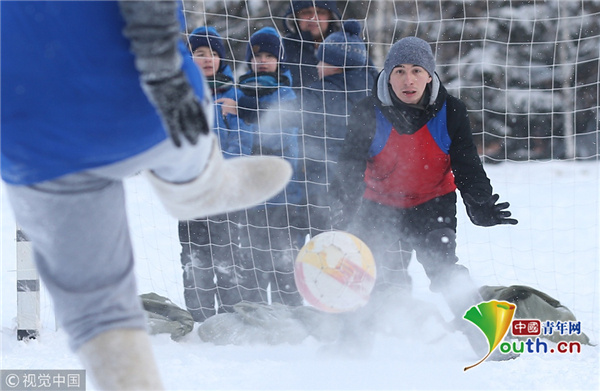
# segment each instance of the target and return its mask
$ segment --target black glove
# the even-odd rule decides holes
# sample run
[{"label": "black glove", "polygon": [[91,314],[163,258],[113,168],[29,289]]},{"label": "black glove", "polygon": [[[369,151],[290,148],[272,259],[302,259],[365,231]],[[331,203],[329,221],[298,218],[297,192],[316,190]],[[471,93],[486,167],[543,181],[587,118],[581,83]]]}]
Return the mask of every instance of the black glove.
[{"label": "black glove", "polygon": [[172,1],[119,1],[119,7],[126,24],[122,34],[130,40],[131,50],[135,57],[135,65],[140,74],[141,85],[145,93],[156,109],[176,146],[181,147],[181,137],[185,137],[191,144],[195,144],[201,134],[207,134],[209,130],[204,110],[213,110],[209,97],[205,102],[200,102],[182,69],[183,58],[179,50],[181,37],[177,3]]},{"label": "black glove", "polygon": [[203,108],[187,79],[184,73],[181,70],[174,75],[165,79],[142,82],[142,86],[147,95],[158,111],[165,127],[168,131],[173,141],[177,147],[181,147],[181,136],[185,137],[191,144],[195,144],[201,134],[207,135],[210,129],[205,116]]},{"label": "black glove", "polygon": [[484,201],[477,201],[469,194],[464,194],[463,199],[466,206],[467,212],[473,224],[486,227],[493,226],[500,224],[506,224],[515,225],[519,222],[515,219],[509,218],[512,212],[505,210],[511,205],[507,202],[496,204],[499,198],[499,194],[494,194]]}]

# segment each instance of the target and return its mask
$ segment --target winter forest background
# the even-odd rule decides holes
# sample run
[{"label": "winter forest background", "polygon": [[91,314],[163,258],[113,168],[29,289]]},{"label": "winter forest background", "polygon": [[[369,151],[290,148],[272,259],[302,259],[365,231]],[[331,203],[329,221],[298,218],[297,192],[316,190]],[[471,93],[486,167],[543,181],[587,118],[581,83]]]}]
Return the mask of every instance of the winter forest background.
[{"label": "winter forest background", "polygon": [[[449,90],[466,103],[480,152],[488,162],[548,159],[595,158],[600,150],[598,139],[598,120],[600,37],[600,1],[336,1],[343,19],[356,18],[364,25],[364,37],[374,64],[380,69],[391,44],[406,36],[417,36],[431,43],[436,57],[438,74]],[[222,0],[204,1],[188,0],[184,2],[188,33],[200,25],[211,25],[227,38],[234,72],[239,75],[247,69],[243,61],[247,40],[252,33],[264,26],[274,26],[284,35],[283,17],[290,1],[252,0]]]}]

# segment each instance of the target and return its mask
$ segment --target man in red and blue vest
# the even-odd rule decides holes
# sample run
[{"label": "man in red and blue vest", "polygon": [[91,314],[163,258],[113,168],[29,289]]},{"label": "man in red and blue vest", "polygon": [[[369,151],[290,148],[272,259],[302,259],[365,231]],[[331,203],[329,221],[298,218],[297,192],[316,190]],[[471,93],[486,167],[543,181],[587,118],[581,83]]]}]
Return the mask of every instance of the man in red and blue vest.
[{"label": "man in red and blue vest", "polygon": [[[389,286],[396,285],[405,270],[398,270],[398,265],[406,266],[414,249],[431,282],[430,289],[443,294],[456,319],[461,320],[466,310],[482,300],[465,267],[457,264],[456,247],[456,188],[460,191],[472,223],[481,226],[493,226],[499,224],[517,224],[517,220],[510,218],[507,202],[497,203],[499,195],[492,195],[492,187],[482,165],[473,141],[466,107],[460,100],[448,94],[435,72],[435,59],[428,43],[416,37],[406,37],[393,45],[375,84],[373,94],[357,103],[350,115],[348,130],[338,163],[340,181],[333,188],[340,202],[336,215],[339,228],[345,229],[361,238],[373,252],[378,267],[376,292],[382,292]],[[487,354],[487,343],[465,327],[465,332],[476,352]],[[403,249],[394,261],[384,251],[399,241]]]}]

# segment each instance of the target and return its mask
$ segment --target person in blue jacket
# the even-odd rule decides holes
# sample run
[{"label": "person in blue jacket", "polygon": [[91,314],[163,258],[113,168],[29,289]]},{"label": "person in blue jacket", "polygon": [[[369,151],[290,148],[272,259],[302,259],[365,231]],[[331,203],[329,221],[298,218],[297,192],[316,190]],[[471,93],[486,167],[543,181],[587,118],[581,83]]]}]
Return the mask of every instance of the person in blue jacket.
[{"label": "person in blue jacket", "polygon": [[210,126],[213,120],[210,94],[181,37],[182,14],[177,2],[87,2],[4,2],[0,4],[2,135],[1,156],[2,178],[18,224],[32,244],[36,267],[53,300],[56,317],[92,381],[102,390],[163,390],[146,331],[146,319],[136,287],[133,252],[128,228],[123,178],[140,171],[147,177],[168,212],[178,219],[212,215],[250,207],[279,193],[291,176],[290,164],[278,158],[252,157],[224,160]]},{"label": "person in blue jacket", "polygon": [[[181,260],[183,271],[184,297],[187,308],[196,322],[201,322],[218,312],[232,312],[234,304],[243,300],[245,291],[238,288],[239,282],[247,279],[255,280],[253,268],[237,264],[234,259],[239,252],[239,236],[244,233],[239,227],[239,216],[234,212],[198,219],[179,222],[179,236],[182,247]],[[205,76],[214,100],[229,98],[236,102],[240,93],[234,86],[233,74],[229,65],[225,62],[226,52],[222,37],[214,28],[201,26],[193,30],[188,39],[194,62]],[[226,159],[237,156],[250,155],[252,148],[252,129],[236,115],[222,113],[221,103],[214,103],[214,130],[218,136],[220,147]]]},{"label": "person in blue jacket", "polygon": [[430,281],[430,290],[441,293],[456,319],[456,324],[467,337],[475,352],[483,356],[488,353],[487,342],[480,331],[465,324],[463,317],[467,309],[483,301],[466,267],[459,264],[456,254],[457,202],[456,189],[460,191],[470,219],[475,225],[488,227],[503,224],[517,224],[517,220],[510,217],[509,202],[497,203],[499,196],[495,194],[478,155],[472,136],[466,107],[461,101],[448,93],[435,72],[435,60],[429,43],[417,37],[406,37],[395,43],[386,57],[383,69],[376,80],[372,94],[358,102],[351,111],[348,129],[338,160],[339,180],[335,184],[342,209],[335,223],[336,228],[347,230],[361,239],[372,251],[377,267],[377,282],[368,306],[377,308],[377,299],[383,297],[394,282],[387,273],[384,254],[387,248],[399,241],[414,250]]},{"label": "person in blue jacket", "polygon": [[302,96],[302,119],[306,182],[306,203],[308,207],[310,233],[311,237],[332,229],[330,210],[332,201],[329,189],[337,174],[337,161],[346,133],[348,117],[353,105],[370,94],[373,81],[367,67],[367,52],[365,42],[359,37],[362,27],[357,20],[348,20],[343,23],[342,31],[331,33],[317,50],[319,80],[304,88]]},{"label": "person in blue jacket", "polygon": [[285,54],[278,31],[271,27],[265,27],[254,33],[250,38],[246,53],[246,60],[251,69],[239,78],[238,84],[242,94],[237,103],[237,111],[232,101],[223,101],[224,109],[234,112],[254,129],[254,137],[252,154],[283,157],[290,162],[294,170],[292,179],[285,190],[258,207],[246,211],[249,240],[248,248],[251,252],[258,275],[258,290],[262,302],[267,302],[267,286],[271,285],[272,301],[290,305],[301,305],[302,301],[294,283],[293,268],[295,256],[303,243],[303,235],[299,227],[300,203],[303,198],[303,185],[300,181],[300,153],[298,119],[298,104],[296,95],[291,87],[292,80],[289,71],[281,65],[285,60]]},{"label": "person in blue jacket", "polygon": [[[188,39],[194,62],[198,67],[205,77],[215,103],[221,98],[230,98],[237,101],[240,92],[235,86],[234,77],[231,68],[227,63],[226,50],[223,39],[215,28],[202,26],[193,30]],[[235,115],[223,113],[220,102],[214,105],[215,113],[215,125],[213,129],[218,135],[220,146],[225,158],[251,154],[253,136],[252,129]]]}]

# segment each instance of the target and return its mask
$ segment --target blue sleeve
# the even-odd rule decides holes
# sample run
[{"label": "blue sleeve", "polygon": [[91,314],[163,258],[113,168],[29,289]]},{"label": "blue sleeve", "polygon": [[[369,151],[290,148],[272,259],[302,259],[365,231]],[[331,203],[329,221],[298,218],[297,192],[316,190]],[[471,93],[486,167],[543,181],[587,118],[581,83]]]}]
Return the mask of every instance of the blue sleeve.
[{"label": "blue sleeve", "polygon": [[[222,112],[220,108],[221,104],[216,104],[216,115],[217,121],[220,125],[219,134],[221,142],[221,147],[226,157],[246,155],[250,155],[252,150],[253,136],[254,127],[248,124],[238,116],[230,114],[223,118],[220,113]],[[238,90],[233,88],[225,92],[218,94],[214,100],[225,97],[237,101],[241,94]]]},{"label": "blue sleeve", "polygon": [[229,157],[245,155],[247,156],[251,155],[253,139],[253,128],[245,123],[243,120],[238,117],[231,114],[228,114],[226,118],[227,128],[229,129],[223,129],[226,133],[222,147],[224,154]]}]

